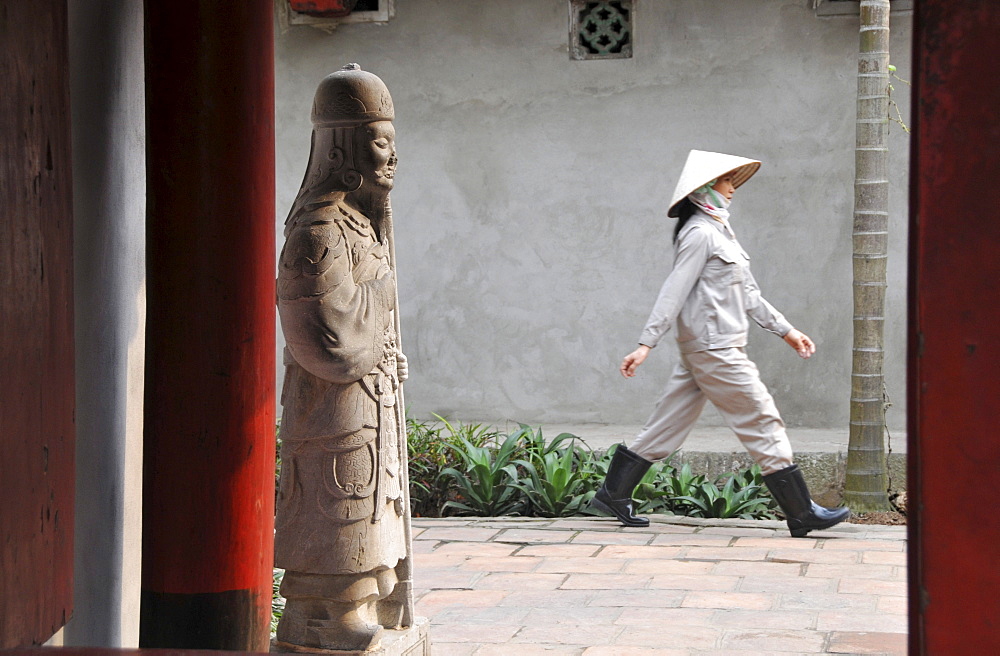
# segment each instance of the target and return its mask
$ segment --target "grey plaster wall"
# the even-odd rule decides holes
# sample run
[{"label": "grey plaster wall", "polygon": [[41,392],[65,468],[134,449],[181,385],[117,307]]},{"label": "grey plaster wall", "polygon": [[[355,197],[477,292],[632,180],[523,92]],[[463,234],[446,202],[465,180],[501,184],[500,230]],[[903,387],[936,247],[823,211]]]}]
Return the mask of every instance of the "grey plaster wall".
[{"label": "grey plaster wall", "polygon": [[76,487],[74,612],[62,634],[66,646],[138,647],[140,583],[143,363],[145,308],[145,189],[142,1],[138,0],[69,0],[74,187],[75,264],[77,480]]},{"label": "grey plaster wall", "polygon": [[[753,260],[754,271],[768,299],[819,344],[817,356],[802,362],[780,339],[755,328],[750,348],[789,425],[847,429],[851,347],[851,242],[858,17],[817,18],[808,0],[653,0],[638,4],[634,58],[614,61],[570,61],[567,44],[566,0],[401,0],[389,25],[347,25],[330,34],[302,26],[277,35],[277,233],[299,185],[308,152],[310,103],[315,86],[325,74],[352,60],[383,77],[395,98],[400,163],[394,197],[404,346],[412,364],[406,395],[411,416],[426,417],[433,412],[459,419],[518,420],[530,423],[643,423],[677,355],[671,339],[666,339],[633,381],[619,377],[617,364],[633,347],[671,262],[671,221],[664,214],[686,153],[691,147],[761,158],[763,169],[734,199],[732,223]],[[903,425],[908,138],[899,127],[892,129],[890,279],[886,329],[888,390],[894,403],[888,423],[898,431]],[[910,16],[893,16],[892,59],[904,78],[910,73]],[[909,88],[897,82],[894,96],[907,116]]]}]

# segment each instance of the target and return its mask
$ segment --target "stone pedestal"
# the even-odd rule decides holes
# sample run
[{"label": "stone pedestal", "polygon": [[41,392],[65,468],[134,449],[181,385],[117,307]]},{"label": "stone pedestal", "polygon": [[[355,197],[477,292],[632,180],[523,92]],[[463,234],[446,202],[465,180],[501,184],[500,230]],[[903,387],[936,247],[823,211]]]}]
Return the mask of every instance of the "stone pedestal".
[{"label": "stone pedestal", "polygon": [[417,617],[412,626],[406,629],[394,630],[384,630],[379,645],[372,649],[364,651],[325,650],[298,646],[272,640],[270,653],[292,653],[325,654],[336,656],[431,656],[431,645],[429,633],[429,622],[427,618]]}]

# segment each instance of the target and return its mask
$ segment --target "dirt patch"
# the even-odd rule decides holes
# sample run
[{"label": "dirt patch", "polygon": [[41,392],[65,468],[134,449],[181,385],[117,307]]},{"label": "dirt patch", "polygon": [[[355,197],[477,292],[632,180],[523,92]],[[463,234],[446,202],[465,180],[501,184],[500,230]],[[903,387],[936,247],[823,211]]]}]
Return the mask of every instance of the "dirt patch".
[{"label": "dirt patch", "polygon": [[907,525],[906,515],[896,511],[889,511],[887,512],[877,512],[863,513],[851,516],[847,522],[857,524],[882,525]]}]

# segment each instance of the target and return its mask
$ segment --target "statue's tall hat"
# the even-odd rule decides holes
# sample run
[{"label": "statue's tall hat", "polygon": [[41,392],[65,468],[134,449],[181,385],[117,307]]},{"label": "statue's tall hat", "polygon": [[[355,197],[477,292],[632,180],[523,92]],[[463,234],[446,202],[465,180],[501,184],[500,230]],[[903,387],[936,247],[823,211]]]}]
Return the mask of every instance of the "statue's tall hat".
[{"label": "statue's tall hat", "polygon": [[316,92],[312,112],[312,124],[317,128],[353,127],[382,120],[394,120],[394,111],[392,100],[387,88],[380,78],[373,74],[362,70],[358,64],[352,63],[322,79]]}]

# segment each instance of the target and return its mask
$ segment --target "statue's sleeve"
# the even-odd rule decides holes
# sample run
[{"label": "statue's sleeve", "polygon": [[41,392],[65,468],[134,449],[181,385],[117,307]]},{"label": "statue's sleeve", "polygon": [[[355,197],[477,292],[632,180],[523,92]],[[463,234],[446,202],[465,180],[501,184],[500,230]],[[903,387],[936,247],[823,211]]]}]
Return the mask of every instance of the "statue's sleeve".
[{"label": "statue's sleeve", "polygon": [[298,228],[289,235],[280,257],[277,285],[279,315],[287,346],[296,362],[309,372],[322,379],[341,384],[357,381],[373,370],[383,356],[385,331],[388,327],[395,298],[395,282],[393,274],[386,269],[377,277],[367,280],[356,280],[348,245],[341,226],[335,222]]}]

